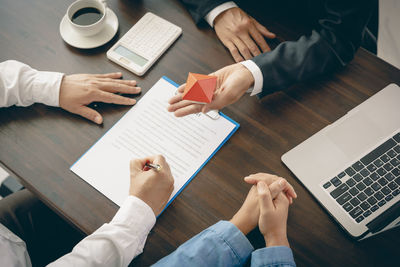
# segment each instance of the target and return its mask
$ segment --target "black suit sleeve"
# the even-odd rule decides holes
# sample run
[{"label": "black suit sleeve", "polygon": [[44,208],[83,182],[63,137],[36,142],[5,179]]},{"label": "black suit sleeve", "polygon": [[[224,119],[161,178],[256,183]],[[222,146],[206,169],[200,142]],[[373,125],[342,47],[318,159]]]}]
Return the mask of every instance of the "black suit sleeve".
[{"label": "black suit sleeve", "polygon": [[220,5],[226,2],[228,2],[231,0],[218,0],[214,1],[210,0],[181,0],[181,1],[189,12],[193,18],[196,24],[199,24],[202,20],[211,10]]},{"label": "black suit sleeve", "polygon": [[272,51],[257,56],[253,60],[261,69],[263,76],[263,87],[262,92],[257,96],[262,97],[273,92],[284,89],[295,83],[309,79],[325,73],[328,73],[345,66],[353,59],[355,53],[359,47],[361,42],[365,27],[368,22],[372,9],[372,0],[337,0],[335,1],[324,1],[324,10],[323,14],[318,21],[318,28],[312,31],[311,35],[307,36],[302,36],[299,40],[283,42]]}]

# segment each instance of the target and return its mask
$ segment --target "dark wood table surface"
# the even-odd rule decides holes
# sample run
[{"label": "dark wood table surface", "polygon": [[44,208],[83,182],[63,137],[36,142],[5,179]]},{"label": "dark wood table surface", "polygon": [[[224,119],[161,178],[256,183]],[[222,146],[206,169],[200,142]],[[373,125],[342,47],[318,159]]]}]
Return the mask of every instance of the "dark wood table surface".
[{"label": "dark wood table surface", "polygon": [[[235,104],[222,111],[241,124],[240,128],[174,201],[158,220],[148,239],[143,253],[132,262],[136,266],[146,266],[170,253],[185,241],[205,228],[222,219],[229,219],[241,205],[250,187],[243,182],[243,177],[251,173],[262,172],[275,173],[288,179],[293,185],[299,196],[289,211],[288,236],[298,266],[378,266],[395,264],[400,246],[400,229],[393,230],[362,242],[357,242],[349,238],[285,166],[280,160],[281,155],[310,136],[337,119],[391,82],[400,83],[400,71],[361,48],[348,67],[334,74],[294,86],[284,93],[277,93],[259,100],[255,97],[245,96]],[[229,54],[218,40],[213,30],[205,26],[197,27],[183,6],[178,1],[142,0],[109,0],[109,5],[117,15],[120,23],[119,32],[113,40],[100,48],[89,50],[76,49],[64,43],[59,33],[59,23],[71,1],[53,0],[30,1],[26,0],[0,0],[0,61],[15,59],[26,63],[37,69],[63,72],[67,74],[78,73],[100,73],[122,71],[125,79],[136,79],[144,90],[141,96],[162,76],[166,75],[179,83],[183,83],[188,72],[209,73],[233,62]],[[104,116],[104,124],[100,126],[57,108],[36,104],[27,108],[13,107],[0,109],[0,162],[51,208],[84,233],[89,234],[113,217],[118,207],[70,171],[69,167],[97,140],[128,111],[128,107],[101,105],[97,108]],[[184,33],[178,40],[143,77],[138,77],[107,59],[105,53],[129,28],[149,10],[182,27]],[[293,40],[301,34],[296,28],[296,23],[274,21],[264,22],[284,40]],[[263,243],[260,233],[255,231],[248,236],[255,247],[261,247]]]}]

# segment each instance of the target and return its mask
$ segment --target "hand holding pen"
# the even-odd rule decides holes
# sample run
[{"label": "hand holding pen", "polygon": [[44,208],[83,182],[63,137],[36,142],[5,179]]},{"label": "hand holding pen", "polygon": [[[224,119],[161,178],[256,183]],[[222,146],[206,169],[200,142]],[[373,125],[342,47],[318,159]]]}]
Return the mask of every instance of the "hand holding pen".
[{"label": "hand holding pen", "polygon": [[161,212],[167,203],[174,188],[174,180],[171,173],[170,168],[164,157],[159,155],[160,156],[151,156],[146,158],[131,160],[130,165],[130,173],[131,182],[129,194],[137,197],[143,201],[149,206],[151,207],[156,217]]}]

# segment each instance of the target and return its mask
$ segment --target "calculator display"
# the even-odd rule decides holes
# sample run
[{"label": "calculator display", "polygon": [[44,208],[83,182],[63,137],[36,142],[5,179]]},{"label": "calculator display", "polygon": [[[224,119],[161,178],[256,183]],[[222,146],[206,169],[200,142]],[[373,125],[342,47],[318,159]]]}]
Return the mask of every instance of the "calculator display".
[{"label": "calculator display", "polygon": [[148,60],[137,54],[128,49],[121,45],[118,46],[118,47],[114,49],[114,53],[115,52],[120,55],[131,60],[133,62],[140,66],[144,66],[148,61]]}]

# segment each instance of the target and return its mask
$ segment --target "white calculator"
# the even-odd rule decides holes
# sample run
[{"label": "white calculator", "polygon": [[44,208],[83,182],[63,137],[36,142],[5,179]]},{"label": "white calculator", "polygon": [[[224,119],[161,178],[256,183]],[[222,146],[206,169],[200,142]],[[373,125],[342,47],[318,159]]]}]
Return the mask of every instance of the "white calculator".
[{"label": "white calculator", "polygon": [[140,76],[144,74],[172,44],[182,33],[182,29],[175,25],[152,13],[148,12],[114,45],[107,52],[107,58],[116,63],[126,68],[132,72]]}]

